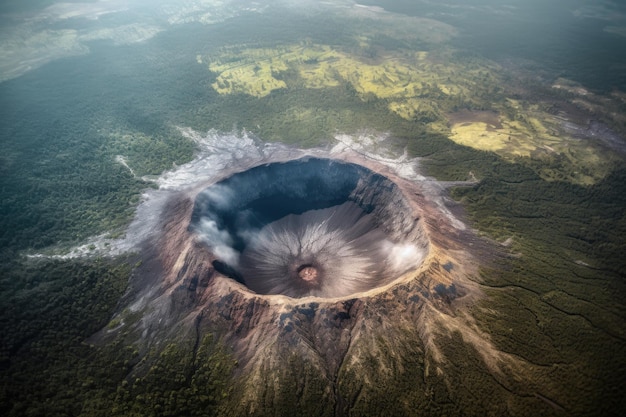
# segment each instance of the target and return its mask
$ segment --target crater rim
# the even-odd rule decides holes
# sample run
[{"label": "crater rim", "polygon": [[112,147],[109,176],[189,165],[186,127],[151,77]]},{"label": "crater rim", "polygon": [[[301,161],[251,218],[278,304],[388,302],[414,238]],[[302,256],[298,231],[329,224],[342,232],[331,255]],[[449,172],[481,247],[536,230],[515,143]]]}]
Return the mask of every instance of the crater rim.
[{"label": "crater rim", "polygon": [[[341,159],[307,156],[281,161],[261,163],[232,174],[203,188],[195,197],[189,230],[197,235],[214,257],[213,265],[225,265],[230,268],[215,268],[220,275],[238,282],[240,292],[257,297],[283,297],[297,303],[307,300],[331,301],[377,294],[405,280],[408,273],[415,273],[423,267],[429,256],[430,243],[420,213],[416,213],[402,187],[388,176],[362,164]],[[295,199],[295,208],[280,213],[270,220],[261,222],[264,227],[291,215],[302,215],[311,211],[331,209],[336,206],[325,207],[336,202],[352,202],[362,210],[365,216],[371,216],[376,230],[383,231],[390,243],[399,246],[414,246],[418,257],[408,265],[382,274],[382,278],[372,285],[336,295],[311,290],[297,295],[260,291],[249,284],[250,274],[238,274],[239,269],[221,259],[212,241],[203,237],[198,227],[198,222],[207,217],[202,214],[208,208],[218,212],[217,218],[211,218],[214,222],[232,223],[225,228],[233,227],[233,219],[263,202],[268,190],[279,196],[302,191],[297,184],[323,179],[327,173],[324,168],[336,174],[337,170],[349,174],[335,185],[336,176],[328,183],[322,181],[321,190],[341,191],[341,198],[331,195],[329,199],[313,199],[313,209],[302,211],[301,202],[311,195],[311,189],[305,187],[305,192]],[[289,274],[311,289],[319,287],[326,269],[325,265],[317,265],[317,261],[299,261],[289,266]],[[283,170],[295,167],[304,167],[311,164],[324,169],[310,171],[303,177],[299,176],[294,188],[286,183],[278,184],[271,181],[265,183],[266,187],[257,187],[262,179],[267,179],[267,171],[277,167]],[[210,192],[225,186],[232,191],[233,184],[238,192],[230,195],[229,203],[203,200]],[[244,242],[243,248],[236,243],[230,249],[237,249],[238,255],[242,255],[249,242]],[[251,180],[252,187],[236,188],[247,180]],[[230,219],[219,218],[228,211]],[[385,257],[387,263],[392,262]]]}]

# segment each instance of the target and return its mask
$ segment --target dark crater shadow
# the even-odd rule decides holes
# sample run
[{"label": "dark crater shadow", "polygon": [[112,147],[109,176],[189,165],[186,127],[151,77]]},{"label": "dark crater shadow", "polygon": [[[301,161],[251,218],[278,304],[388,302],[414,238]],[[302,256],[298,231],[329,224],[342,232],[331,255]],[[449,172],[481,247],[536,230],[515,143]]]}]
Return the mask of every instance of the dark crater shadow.
[{"label": "dark crater shadow", "polygon": [[199,236],[216,258],[213,265],[217,271],[240,282],[258,294],[281,294],[293,297],[315,296],[322,297],[341,297],[375,288],[393,281],[406,271],[419,265],[427,252],[428,242],[421,225],[399,187],[389,179],[362,166],[337,160],[308,157],[302,159],[258,166],[234,175],[208,187],[197,195],[189,228]]}]

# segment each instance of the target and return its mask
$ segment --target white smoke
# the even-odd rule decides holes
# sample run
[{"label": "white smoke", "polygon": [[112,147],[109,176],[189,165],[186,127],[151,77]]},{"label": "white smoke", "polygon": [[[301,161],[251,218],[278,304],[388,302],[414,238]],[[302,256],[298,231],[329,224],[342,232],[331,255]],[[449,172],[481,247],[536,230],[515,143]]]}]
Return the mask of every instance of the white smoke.
[{"label": "white smoke", "polygon": [[223,229],[220,229],[216,221],[205,218],[201,220],[197,230],[199,235],[216,257],[230,265],[235,266],[239,264],[239,252],[233,249],[234,241],[229,232]]},{"label": "white smoke", "polygon": [[[391,281],[407,268],[417,266],[425,255],[409,244],[398,246],[389,241],[377,225],[373,216],[364,213],[359,206],[349,201],[342,205],[320,210],[312,210],[299,215],[289,215],[262,228],[244,251],[241,258],[241,271],[248,286],[255,291],[264,294],[281,294],[293,297],[315,296],[322,297],[342,297],[369,290]],[[304,265],[317,269],[319,279],[312,285],[299,277],[298,272]],[[388,262],[391,250],[392,261]]]},{"label": "white smoke", "polygon": [[388,241],[385,246],[387,257],[387,262],[390,269],[400,274],[407,271],[421,261],[425,255],[425,251],[423,249],[419,249],[416,245],[404,243],[405,244],[394,244]]},{"label": "white smoke", "polygon": [[[233,191],[225,187],[216,184],[227,176],[251,167],[274,161],[286,161],[309,155],[324,158],[340,155],[348,151],[359,153],[366,159],[373,159],[394,169],[400,176],[413,181],[423,181],[425,190],[433,190],[432,199],[440,199],[441,187],[436,182],[420,175],[417,161],[404,155],[394,155],[383,145],[387,135],[338,135],[336,145],[331,149],[300,149],[277,144],[265,144],[247,132],[222,133],[214,130],[203,133],[187,128],[179,128],[182,135],[194,141],[198,149],[196,157],[190,162],[164,173],[154,181],[159,188],[146,190],[137,209],[135,217],[122,238],[111,238],[106,235],[99,235],[68,251],[51,248],[45,253],[31,256],[51,258],[69,258],[89,256],[115,256],[134,250],[160,230],[163,209],[168,201],[178,193],[193,189],[202,184],[215,184],[201,193],[215,207],[226,212],[232,203]],[[241,255],[232,245],[233,241],[243,242],[246,247],[270,247],[285,245],[286,239],[297,239],[309,255],[315,251],[321,260],[324,256],[337,255],[327,262],[331,274],[337,274],[349,265],[355,266],[341,282],[327,282],[324,291],[345,294],[365,290],[371,277],[384,281],[388,275],[397,275],[420,263],[424,255],[423,248],[411,244],[390,242],[386,237],[373,232],[353,235],[361,227],[356,221],[339,224],[333,220],[319,221],[317,226],[303,224],[312,220],[312,216],[319,219],[320,214],[303,216],[298,227],[307,233],[293,236],[286,234],[272,237],[252,226],[254,213],[238,208],[236,222],[240,227],[230,231],[226,230],[216,217],[207,217],[204,222],[197,222],[198,233],[217,258],[255,279],[243,263]],[[278,260],[267,255],[269,260],[276,264]],[[347,215],[345,213],[335,213],[334,217]],[[370,236],[379,236],[378,241]],[[357,281],[366,282],[362,286]]]},{"label": "white smoke", "polygon": [[[63,248],[50,248],[43,253],[30,254],[29,256],[35,258],[67,259],[92,256],[115,256],[137,249],[141,243],[152,237],[160,228],[161,214],[168,200],[178,192],[189,190],[201,184],[214,182],[226,173],[238,167],[256,165],[273,156],[280,156],[286,159],[303,155],[304,151],[278,144],[264,144],[245,131],[226,133],[213,130],[202,133],[189,128],[178,128],[182,135],[196,144],[197,148],[196,157],[188,163],[179,166],[173,170],[165,172],[153,182],[157,185],[159,189],[148,189],[142,194],[141,203],[138,205],[134,219],[128,227],[123,238],[111,238],[109,234],[102,234],[91,238],[70,250]],[[211,195],[218,204],[221,198],[223,204],[227,204],[225,198],[229,195],[227,189]]]}]

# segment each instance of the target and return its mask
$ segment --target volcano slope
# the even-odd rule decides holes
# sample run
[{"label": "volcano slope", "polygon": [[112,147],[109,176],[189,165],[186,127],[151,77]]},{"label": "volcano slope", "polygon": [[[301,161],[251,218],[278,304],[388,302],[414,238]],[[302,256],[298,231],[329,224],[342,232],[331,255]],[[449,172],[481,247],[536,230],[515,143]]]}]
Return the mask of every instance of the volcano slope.
[{"label": "volcano slope", "polygon": [[158,371],[166,350],[175,345],[182,349],[191,369],[205,366],[198,362],[206,339],[231,359],[224,399],[213,399],[223,415],[402,415],[431,414],[505,415],[537,409],[547,414],[559,412],[544,389],[533,382],[532,366],[516,357],[497,350],[472,318],[471,308],[481,296],[478,265],[486,265],[502,255],[496,244],[478,237],[463,223],[461,211],[445,195],[447,185],[406,170],[417,166],[417,161],[385,160],[345,147],[330,152],[321,150],[272,153],[235,164],[207,182],[172,193],[159,216],[157,229],[142,245],[142,264],[136,271],[114,329],[107,329],[95,338],[102,340],[121,339],[139,349],[127,380],[141,381]]}]

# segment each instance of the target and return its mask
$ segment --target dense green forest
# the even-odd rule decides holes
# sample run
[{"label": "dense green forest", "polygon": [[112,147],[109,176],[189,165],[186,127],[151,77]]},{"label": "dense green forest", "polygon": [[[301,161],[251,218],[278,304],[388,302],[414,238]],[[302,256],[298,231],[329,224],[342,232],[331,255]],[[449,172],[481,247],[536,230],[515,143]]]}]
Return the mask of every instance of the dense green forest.
[{"label": "dense green forest", "polygon": [[[0,321],[3,331],[0,355],[0,412],[6,416],[120,415],[210,415],[215,413],[221,400],[228,394],[228,377],[234,365],[232,360],[208,335],[195,347],[195,339],[176,340],[161,351],[146,352],[140,358],[138,348],[119,337],[110,343],[94,345],[88,338],[101,329],[111,329],[116,323],[107,324],[114,310],[126,289],[134,261],[127,257],[115,260],[97,259],[65,261],[38,260],[25,263],[3,264],[1,286],[3,297]],[[145,374],[130,377],[129,372],[139,363],[152,363]],[[196,353],[191,355],[192,347]]]}]

